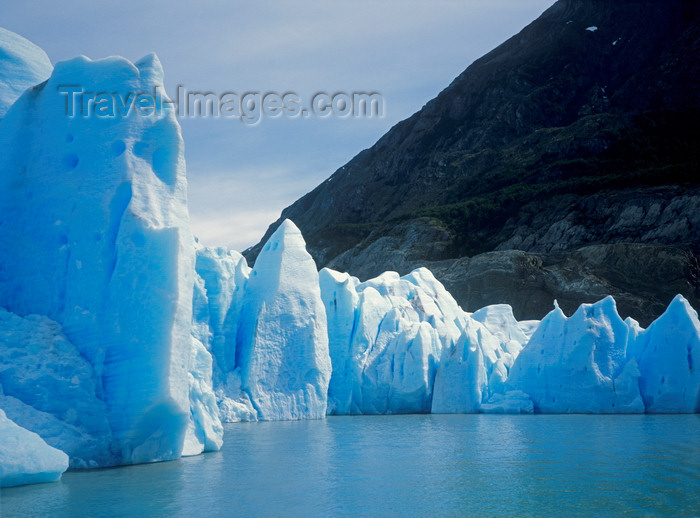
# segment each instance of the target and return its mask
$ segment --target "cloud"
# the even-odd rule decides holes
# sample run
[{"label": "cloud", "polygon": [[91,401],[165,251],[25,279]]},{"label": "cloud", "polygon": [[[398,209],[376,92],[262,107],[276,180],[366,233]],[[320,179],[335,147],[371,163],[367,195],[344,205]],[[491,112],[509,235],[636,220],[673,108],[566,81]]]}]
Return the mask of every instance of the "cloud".
[{"label": "cloud", "polygon": [[194,233],[205,246],[224,246],[241,251],[257,242],[268,225],[279,217],[280,211],[277,207],[284,207],[307,192],[309,182],[299,182],[300,173],[292,167],[285,169],[273,169],[260,166],[253,169],[237,168],[199,176],[191,172],[190,177],[198,180],[189,182],[189,198],[191,223]]}]

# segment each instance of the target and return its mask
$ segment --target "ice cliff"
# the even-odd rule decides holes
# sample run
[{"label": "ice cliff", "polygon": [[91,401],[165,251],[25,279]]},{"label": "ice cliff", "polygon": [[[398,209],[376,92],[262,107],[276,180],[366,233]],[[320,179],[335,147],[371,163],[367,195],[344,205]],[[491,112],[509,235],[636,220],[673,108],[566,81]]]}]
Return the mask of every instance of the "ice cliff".
[{"label": "ice cliff", "polygon": [[221,448],[223,437],[222,421],[316,419],[332,414],[457,413],[651,413],[700,412],[700,324],[697,313],[680,294],[646,330],[631,319],[622,320],[612,297],[581,306],[568,318],[557,305],[542,321],[517,322],[509,305],[493,305],[468,314],[426,267],[402,276],[389,271],[364,282],[343,272],[317,268],[296,225],[284,220],[263,247],[252,270],[238,252],[203,247],[191,236],[188,219],[183,141],[172,109],[120,114],[69,113],[67,96],[60,90],[67,85],[128,100],[135,92],[157,92],[164,79],[161,65],[153,54],[134,64],[120,57],[94,61],[83,57],[50,66],[44,52],[11,33],[0,31],[0,157],[0,367],[0,486],[54,480],[66,469],[168,460]]},{"label": "ice cliff", "polygon": [[684,297],[678,295],[671,303],[665,312],[644,331],[635,330],[630,336],[630,356],[638,363],[639,373],[639,387],[647,413],[689,413],[700,412],[700,324],[698,314]]},{"label": "ice cliff", "polygon": [[[614,299],[608,297],[594,304],[584,304],[568,319],[557,306],[541,322],[524,349],[515,361],[505,385],[506,389],[528,394],[536,412],[561,413],[691,413],[700,411],[700,376],[697,368],[700,327],[697,313],[680,294],[671,302],[666,311],[644,331],[631,317],[623,321],[618,314]],[[493,405],[482,405],[482,410],[504,410],[502,394]]]},{"label": "ice cliff", "polygon": [[[199,252],[208,258],[201,274],[210,278],[208,321],[228,322],[223,332],[213,323],[209,336],[223,336],[214,357],[229,370],[216,390],[223,418],[229,420],[305,418],[308,414],[295,412],[296,403],[282,404],[275,415],[259,415],[253,392],[264,387],[281,387],[280,365],[287,365],[287,376],[296,379],[297,365],[304,353],[281,359],[288,346],[281,316],[296,321],[305,315],[315,323],[322,313],[315,302],[304,308],[297,303],[287,303],[285,311],[268,314],[258,295],[247,292],[267,277],[271,284],[262,291],[274,299],[298,299],[298,290],[285,282],[309,287],[319,282],[328,330],[328,348],[332,367],[328,391],[327,414],[456,413],[599,413],[694,412],[699,408],[700,382],[696,369],[700,328],[696,313],[682,296],[675,299],[664,314],[645,331],[631,319],[623,321],[611,296],[593,304],[584,304],[569,318],[557,306],[540,322],[517,322],[509,305],[491,305],[472,314],[464,312],[428,269],[420,268],[403,277],[391,271],[364,282],[347,274],[324,268],[318,274],[307,264],[308,273],[300,280],[301,268],[285,269],[285,250],[273,267],[265,255],[278,248],[281,233],[286,234],[293,225],[287,220],[266,244],[250,278],[243,257],[205,250]],[[240,354],[243,348],[266,350],[256,359],[255,372],[272,372],[271,381],[243,382],[242,374],[253,367],[250,353]],[[315,341],[325,350],[325,344],[308,332],[303,341],[308,346]],[[261,337],[269,328],[275,331],[250,348],[251,336]],[[272,397],[282,403],[294,391]],[[276,339],[277,343],[271,351],[264,348]],[[245,309],[255,299],[256,309]],[[300,247],[303,242],[293,226]]]},{"label": "ice cliff", "polygon": [[[69,113],[64,85],[77,85],[86,92],[110,92],[112,98],[128,99],[136,92],[152,92],[163,83],[163,71],[155,54],[134,64],[120,57],[94,61],[82,57],[56,64],[47,81],[30,87],[14,102],[0,123],[0,272],[0,305],[13,314],[3,313],[2,372],[3,407],[9,417],[70,454],[73,466],[126,464],[179,458],[189,435],[187,452],[195,451],[194,436],[205,450],[220,446],[222,433],[212,393],[209,352],[198,349],[192,335],[192,301],[195,254],[188,221],[183,141],[172,109],[146,116],[134,110],[119,116],[99,116],[93,111]],[[18,90],[46,71],[39,52],[30,48],[14,60],[26,73],[5,74],[2,83]],[[13,56],[18,42],[2,32],[3,55]]]},{"label": "ice cliff", "polygon": [[533,402],[535,411],[551,413],[639,413],[645,410],[639,390],[637,360],[627,358],[627,345],[630,329],[617,313],[615,302],[611,296],[595,304],[584,304],[569,318],[557,307],[545,317],[516,361],[507,382],[512,387],[528,394]]},{"label": "ice cliff", "polygon": [[318,273],[299,230],[288,220],[271,236],[252,271],[240,254],[219,249],[200,248],[197,252],[193,331],[212,353],[214,360],[214,386],[224,421],[255,420],[319,419],[326,415],[328,386],[331,375],[326,314],[322,300]]},{"label": "ice cliff", "polygon": [[435,376],[442,349],[455,341],[459,335],[459,329],[466,317],[454,300],[435,279],[427,269],[419,269],[402,278],[393,271],[362,283],[347,275],[324,268],[320,273],[322,294],[329,320],[329,331],[333,372],[329,393],[329,414],[429,413]]},{"label": "ice cliff", "polygon": [[318,275],[314,261],[306,250],[301,233],[291,221],[285,221],[271,237],[259,256],[247,282],[238,320],[237,345],[237,366],[241,367],[241,390],[248,395],[261,420],[321,418],[326,414],[328,384],[331,373],[326,316],[321,298]]}]

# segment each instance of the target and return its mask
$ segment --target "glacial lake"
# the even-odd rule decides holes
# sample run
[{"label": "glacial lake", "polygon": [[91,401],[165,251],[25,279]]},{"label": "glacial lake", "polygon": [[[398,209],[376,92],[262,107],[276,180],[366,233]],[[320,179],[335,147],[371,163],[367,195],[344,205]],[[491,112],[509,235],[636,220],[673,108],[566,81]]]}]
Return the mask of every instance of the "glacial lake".
[{"label": "glacial lake", "polygon": [[700,516],[700,415],[616,416],[560,415],[552,416],[444,415],[335,417],[314,421],[227,424],[223,451],[164,463],[68,473],[57,483],[0,490],[0,515],[4,518],[27,516],[74,517],[122,516],[126,517],[313,516]]}]

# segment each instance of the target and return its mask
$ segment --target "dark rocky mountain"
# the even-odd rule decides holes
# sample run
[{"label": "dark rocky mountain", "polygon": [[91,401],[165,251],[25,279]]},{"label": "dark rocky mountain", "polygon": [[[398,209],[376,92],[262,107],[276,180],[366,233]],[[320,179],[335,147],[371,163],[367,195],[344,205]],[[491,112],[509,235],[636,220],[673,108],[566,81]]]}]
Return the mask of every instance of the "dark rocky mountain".
[{"label": "dark rocky mountain", "polygon": [[[565,311],[608,294],[616,296],[621,314],[635,316],[645,325],[659,314],[677,292],[684,294],[696,307],[700,306],[700,123],[699,59],[700,51],[700,2],[685,0],[560,0],[521,32],[469,66],[442,93],[410,118],[397,124],[371,148],[360,153],[323,183],[286,209],[263,238],[263,243],[285,217],[298,224],[318,265],[348,271],[364,279],[391,268],[403,274],[422,264],[431,268],[467,311],[499,301],[513,304],[517,318],[542,318],[556,297]],[[251,261],[260,249],[260,244],[245,253]]]}]

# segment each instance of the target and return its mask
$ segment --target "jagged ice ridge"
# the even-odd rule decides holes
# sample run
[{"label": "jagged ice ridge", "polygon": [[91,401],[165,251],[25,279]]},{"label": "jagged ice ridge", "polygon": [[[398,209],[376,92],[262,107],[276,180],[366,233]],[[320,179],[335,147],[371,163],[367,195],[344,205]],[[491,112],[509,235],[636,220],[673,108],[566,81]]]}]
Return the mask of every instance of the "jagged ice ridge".
[{"label": "jagged ice ridge", "polygon": [[402,277],[391,271],[364,282],[345,273],[316,268],[298,228],[287,219],[268,240],[252,269],[238,252],[201,247],[190,234],[186,201],[185,166],[181,133],[173,112],[112,118],[67,117],[58,86],[77,83],[96,91],[150,91],[163,82],[161,65],[153,54],[134,64],[120,57],[94,61],[81,57],[51,66],[42,50],[4,29],[0,34],[2,70],[0,84],[0,247],[0,486],[57,480],[65,469],[159,461],[220,449],[223,439],[222,421],[317,419],[327,415],[417,413],[524,413],[543,412],[619,413],[700,412],[700,324],[697,313],[680,294],[646,331],[630,318],[622,320],[611,297],[581,307],[569,318],[556,306],[541,322],[517,322],[509,305],[495,305],[467,314],[428,269],[420,268]]}]

